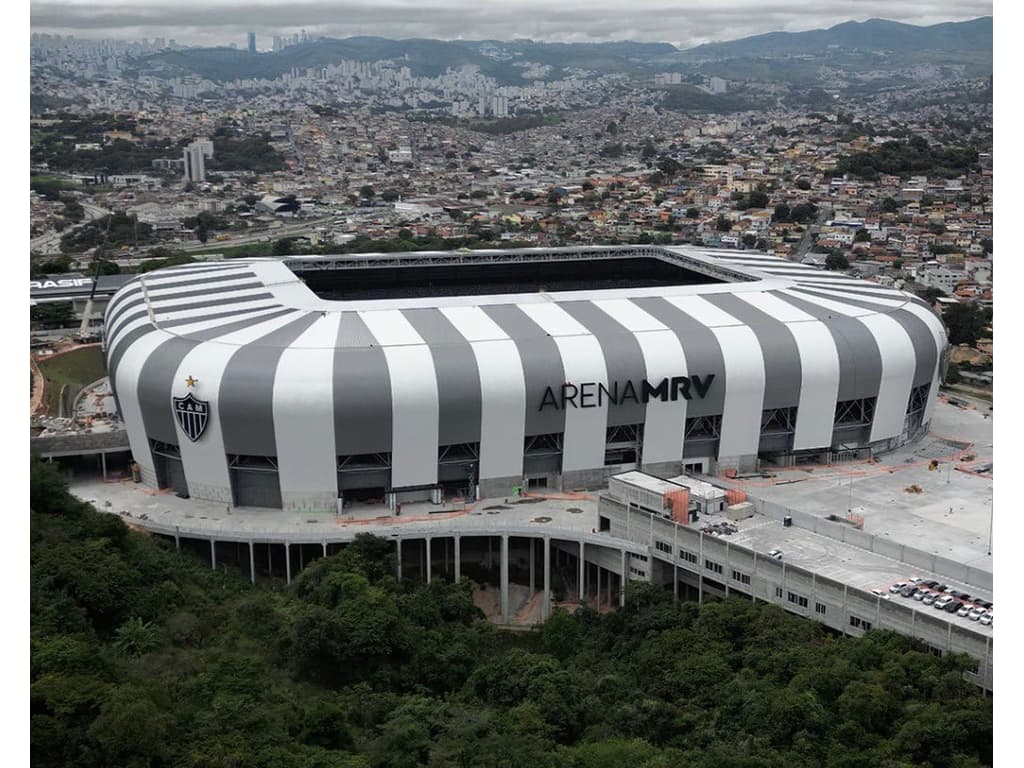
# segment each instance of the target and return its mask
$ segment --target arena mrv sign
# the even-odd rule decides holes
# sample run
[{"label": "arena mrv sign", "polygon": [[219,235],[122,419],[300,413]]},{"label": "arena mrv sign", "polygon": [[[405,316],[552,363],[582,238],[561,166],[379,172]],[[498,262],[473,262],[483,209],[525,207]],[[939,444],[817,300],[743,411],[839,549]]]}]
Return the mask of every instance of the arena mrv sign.
[{"label": "arena mrv sign", "polygon": [[632,380],[606,385],[600,382],[564,383],[557,387],[547,386],[538,410],[552,407],[556,409],[600,407],[605,404],[646,403],[653,399],[664,401],[688,400],[695,398],[703,399],[708,392],[714,379],[714,373],[702,377],[698,375],[667,377],[654,384],[645,379],[636,384]]}]

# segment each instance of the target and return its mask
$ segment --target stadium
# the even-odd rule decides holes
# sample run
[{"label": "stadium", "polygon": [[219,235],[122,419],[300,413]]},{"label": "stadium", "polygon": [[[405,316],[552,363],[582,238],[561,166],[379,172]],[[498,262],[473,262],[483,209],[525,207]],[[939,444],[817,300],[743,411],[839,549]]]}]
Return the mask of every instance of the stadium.
[{"label": "stadium", "polygon": [[106,312],[104,346],[110,381],[144,483],[224,504],[302,511],[338,510],[344,501],[380,500],[393,509],[405,501],[498,497],[523,487],[571,490],[604,486],[609,476],[636,468],[662,477],[861,458],[897,448],[926,432],[945,365],[947,343],[942,323],[924,302],[896,289],[753,252],[653,246],[601,247],[353,255],[227,261],[166,268],[134,278],[111,299]]}]

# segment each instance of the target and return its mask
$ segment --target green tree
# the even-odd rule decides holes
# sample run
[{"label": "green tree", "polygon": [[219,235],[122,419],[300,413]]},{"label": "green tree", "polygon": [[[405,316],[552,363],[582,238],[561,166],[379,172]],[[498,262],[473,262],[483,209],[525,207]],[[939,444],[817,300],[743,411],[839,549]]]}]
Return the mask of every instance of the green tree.
[{"label": "green tree", "polygon": [[140,656],[156,648],[159,642],[158,634],[156,629],[151,622],[144,622],[140,617],[133,617],[116,629],[114,645],[122,653],[127,656]]},{"label": "green tree", "polygon": [[986,327],[989,321],[985,311],[981,306],[970,303],[958,303],[947,306],[944,310],[942,316],[947,328],[949,341],[952,345],[967,344],[974,347],[979,339],[986,335]]},{"label": "green tree", "polygon": [[762,191],[754,191],[749,194],[747,206],[750,208],[765,208],[768,204],[768,197],[766,193]]},{"label": "green tree", "polygon": [[732,228],[732,224],[730,220],[723,214],[719,214],[716,221],[716,229],[720,232],[729,232]]},{"label": "green tree", "polygon": [[773,220],[777,222],[786,222],[790,220],[791,210],[789,206],[783,202],[775,206],[773,214]]},{"label": "green tree", "polygon": [[849,262],[844,254],[833,252],[828,255],[825,260],[825,267],[829,270],[837,271],[849,269]]}]

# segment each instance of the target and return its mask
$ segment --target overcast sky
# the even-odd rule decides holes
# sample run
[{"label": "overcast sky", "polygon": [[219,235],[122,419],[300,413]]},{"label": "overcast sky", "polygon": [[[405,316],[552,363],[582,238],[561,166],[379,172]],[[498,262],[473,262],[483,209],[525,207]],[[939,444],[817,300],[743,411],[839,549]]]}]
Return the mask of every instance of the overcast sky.
[{"label": "overcast sky", "polygon": [[299,32],[336,37],[371,35],[394,38],[425,37],[444,39],[509,39],[519,37],[553,41],[643,40],[671,42],[684,48],[710,41],[730,40],[771,31],[798,31],[828,27],[843,21],[882,18],[920,25],[963,20],[992,14],[992,0],[818,0],[628,0],[373,0],[88,0],[33,0],[31,4],[31,31],[122,39],[173,38],[180,44],[211,45],[235,43],[244,48],[248,31],[256,32],[259,50],[271,49],[273,35]]}]

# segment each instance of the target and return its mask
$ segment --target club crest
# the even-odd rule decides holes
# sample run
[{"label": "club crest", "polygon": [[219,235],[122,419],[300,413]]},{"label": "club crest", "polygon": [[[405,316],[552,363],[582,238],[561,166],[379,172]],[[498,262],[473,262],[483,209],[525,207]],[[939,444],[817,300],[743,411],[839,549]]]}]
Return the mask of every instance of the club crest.
[{"label": "club crest", "polygon": [[209,418],[209,402],[199,400],[190,392],[184,397],[173,397],[173,408],[176,420],[179,426],[189,439],[194,442],[198,440],[204,432]]}]

